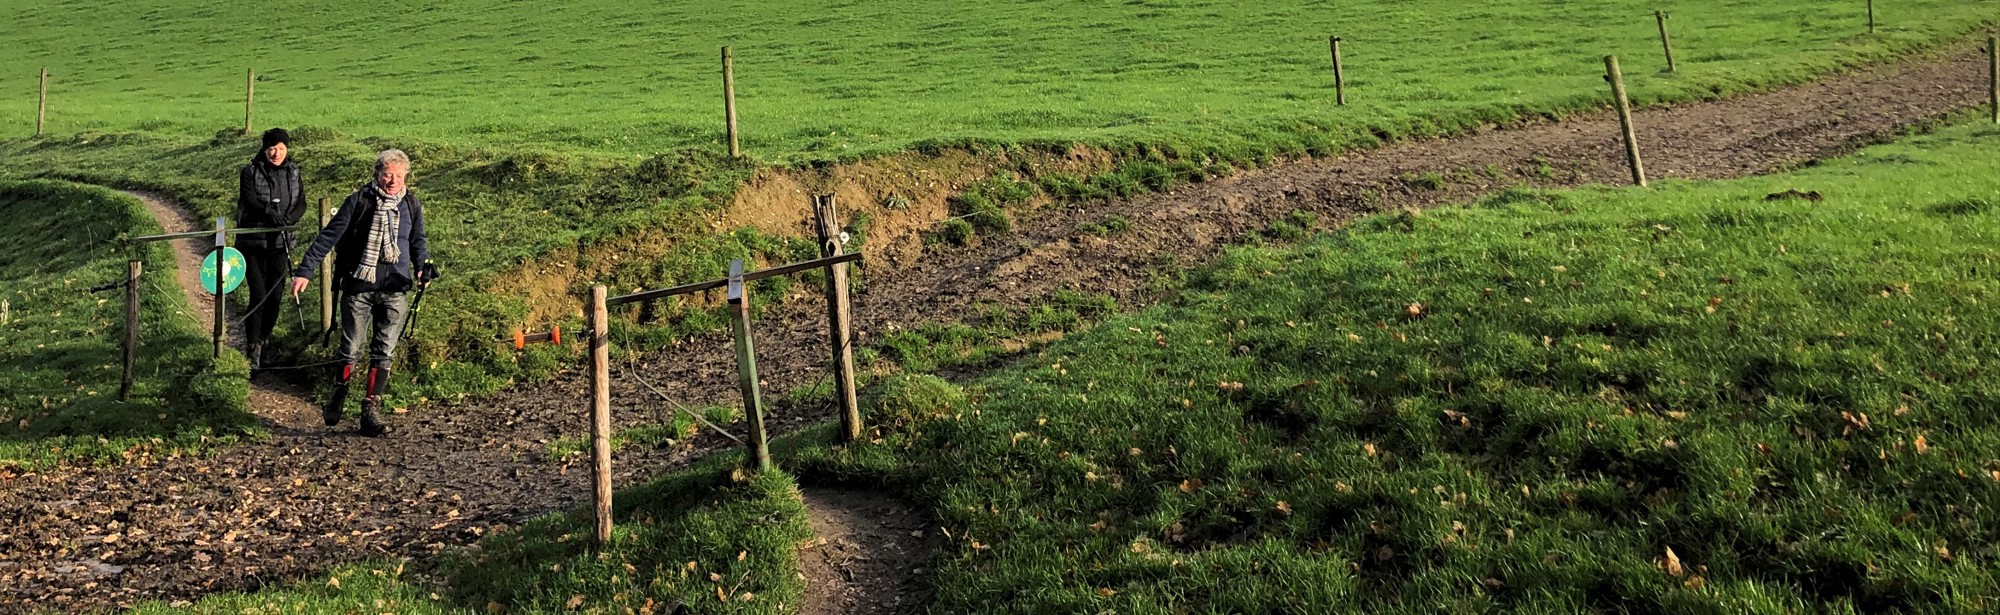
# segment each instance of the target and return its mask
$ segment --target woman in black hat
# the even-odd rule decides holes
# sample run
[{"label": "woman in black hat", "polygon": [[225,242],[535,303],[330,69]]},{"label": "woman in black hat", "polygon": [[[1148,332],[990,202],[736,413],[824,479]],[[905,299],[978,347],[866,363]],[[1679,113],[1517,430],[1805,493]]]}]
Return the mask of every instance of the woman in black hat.
[{"label": "woman in black hat", "polygon": [[[261,149],[240,173],[237,225],[243,228],[270,228],[294,226],[298,223],[306,208],[305,190],[299,168],[288,155],[289,133],[281,128],[273,128],[263,133]],[[251,292],[249,313],[245,318],[246,355],[253,369],[261,369],[264,349],[278,318],[283,290],[289,277],[290,254],[295,234],[287,232],[240,235],[235,245],[245,256],[247,282]]]}]

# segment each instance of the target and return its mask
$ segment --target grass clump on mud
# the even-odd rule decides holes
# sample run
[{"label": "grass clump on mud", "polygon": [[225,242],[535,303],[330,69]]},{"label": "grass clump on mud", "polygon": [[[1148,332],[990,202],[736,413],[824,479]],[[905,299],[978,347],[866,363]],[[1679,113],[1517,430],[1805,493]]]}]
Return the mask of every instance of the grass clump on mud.
[{"label": "grass clump on mud", "polygon": [[[1651,189],[1508,192],[1479,206],[1373,217],[1292,248],[1240,248],[1196,275],[1182,299],[1075,334],[1012,367],[930,398],[948,408],[901,414],[873,445],[806,451],[795,471],[904,485],[932,506],[952,537],[935,576],[936,609],[955,612],[1346,611],[1992,611],[2000,595],[2000,433],[1988,416],[2000,393],[1994,359],[2000,218],[1964,203],[2000,195],[2000,130],[1958,126],[1787,175],[1720,182],[1665,182]],[[1823,202],[1764,199],[1797,186],[1824,194]]]},{"label": "grass clump on mud", "polygon": [[[246,366],[236,354],[213,360],[207,335],[200,328],[176,279],[171,248],[158,242],[135,249],[116,241],[120,237],[161,232],[138,200],[111,190],[47,180],[0,182],[0,272],[0,364],[0,467],[43,467],[66,460],[100,461],[177,449],[202,448],[227,441],[257,424],[246,408]],[[135,369],[136,379],[130,402],[118,402],[125,305],[123,286],[93,295],[88,288],[125,280],[127,260],[143,262],[140,326],[142,344]]]}]

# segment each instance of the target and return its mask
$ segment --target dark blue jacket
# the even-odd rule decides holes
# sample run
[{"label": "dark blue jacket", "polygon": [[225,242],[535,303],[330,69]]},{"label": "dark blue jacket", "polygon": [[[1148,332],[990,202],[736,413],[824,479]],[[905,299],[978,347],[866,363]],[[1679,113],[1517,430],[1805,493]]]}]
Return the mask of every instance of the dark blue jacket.
[{"label": "dark blue jacket", "polygon": [[408,187],[400,205],[400,221],[397,241],[401,259],[396,262],[392,271],[378,271],[377,282],[373,285],[354,279],[353,274],[358,268],[378,207],[372,182],[349,196],[335,212],[304,255],[304,259],[292,273],[293,277],[312,278],[325,255],[334,250],[334,274],[343,292],[399,292],[412,288],[414,266],[429,260],[422,208],[413,189]]}]

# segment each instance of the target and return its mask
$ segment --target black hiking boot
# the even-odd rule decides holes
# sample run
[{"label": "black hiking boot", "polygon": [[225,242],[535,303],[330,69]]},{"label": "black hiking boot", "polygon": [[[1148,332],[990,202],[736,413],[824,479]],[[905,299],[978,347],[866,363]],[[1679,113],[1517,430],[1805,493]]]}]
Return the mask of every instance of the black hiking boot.
[{"label": "black hiking boot", "polygon": [[334,389],[322,408],[323,423],[328,427],[337,426],[342,420],[344,413],[344,407],[348,394],[348,388],[344,382],[335,385]]},{"label": "black hiking boot", "polygon": [[388,435],[393,431],[380,421],[377,417],[381,402],[379,398],[369,398],[364,400],[360,417],[360,425],[358,434],[369,437],[383,437]]},{"label": "black hiking boot", "polygon": [[344,405],[348,396],[349,382],[353,373],[353,365],[340,365],[334,369],[335,383],[328,399],[322,407],[322,413],[324,424],[328,427],[338,426],[344,415]]},{"label": "black hiking boot", "polygon": [[247,345],[245,352],[246,359],[248,360],[250,370],[254,372],[263,369],[263,359],[265,344],[262,342],[252,342]]},{"label": "black hiking boot", "polygon": [[384,366],[369,370],[366,392],[362,408],[360,434],[369,437],[380,437],[388,435],[390,431],[377,417],[381,407],[381,395],[387,386],[390,370]]}]

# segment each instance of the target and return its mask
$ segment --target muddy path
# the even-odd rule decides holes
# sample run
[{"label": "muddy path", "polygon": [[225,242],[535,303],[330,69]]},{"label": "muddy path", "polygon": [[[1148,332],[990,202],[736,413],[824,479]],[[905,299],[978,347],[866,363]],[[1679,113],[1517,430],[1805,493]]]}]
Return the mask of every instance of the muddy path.
[{"label": "muddy path", "polygon": [[870,615],[909,612],[922,602],[918,578],[922,576],[931,556],[945,540],[926,514],[908,504],[876,492],[846,489],[806,487],[801,490],[817,540],[801,548],[799,558],[806,589],[801,615]]},{"label": "muddy path", "polygon": [[[529,515],[576,505],[589,490],[587,472],[545,455],[548,440],[585,433],[586,378],[572,372],[457,406],[426,408],[390,419],[401,430],[391,439],[365,439],[314,427],[273,430],[273,436],[201,458],[142,456],[114,468],[72,468],[0,478],[0,551],[0,611],[35,605],[63,610],[128,605],[140,598],[185,598],[219,590],[251,588],[320,571],[334,563],[385,556],[422,556],[514,524]],[[866,285],[853,301],[861,344],[899,327],[966,318],[985,305],[1026,305],[1063,288],[1113,294],[1126,309],[1146,304],[1150,276],[1200,263],[1295,210],[1313,211],[1330,227],[1371,212],[1461,202],[1510,185],[1568,186],[1623,182],[1626,175],[1615,117],[1594,113],[1288,164],[1128,200],[1061,205],[1022,215],[1011,234],[866,272]],[[1655,178],[1725,178],[1770,172],[1846,152],[1981,102],[1985,66],[1970,48],[1830,77],[1817,83],[1734,99],[1647,109],[1637,113],[1640,140]],[[718,333],[615,369],[613,414],[619,424],[663,421],[673,411],[631,376],[640,375],[683,403],[735,403],[733,353],[727,337]],[[826,342],[819,307],[802,301],[766,314],[757,326],[759,362],[772,397],[823,377]],[[625,484],[701,453],[678,448],[621,450],[616,479]],[[827,407],[776,412],[772,427],[777,433],[833,416]],[[1106,239],[1076,229],[1114,215],[1131,220],[1132,229]],[[697,448],[723,447],[728,441],[704,435]],[[1437,186],[1409,179],[1434,175],[1448,180]]]},{"label": "muddy path", "polygon": [[[251,379],[249,406],[270,428],[294,430],[307,428],[318,419],[317,410],[304,399],[308,391],[271,373],[265,373]],[[211,238],[170,241],[176,266],[173,273],[178,285],[187,296],[195,321],[206,326],[215,318],[213,296],[204,289],[200,279],[200,264],[215,245]],[[169,233],[188,232],[213,228],[204,224],[190,211],[157,194],[127,190],[127,194],[140,200],[155,220]],[[225,344],[240,351],[245,342],[242,330],[242,315],[225,306]]]}]

